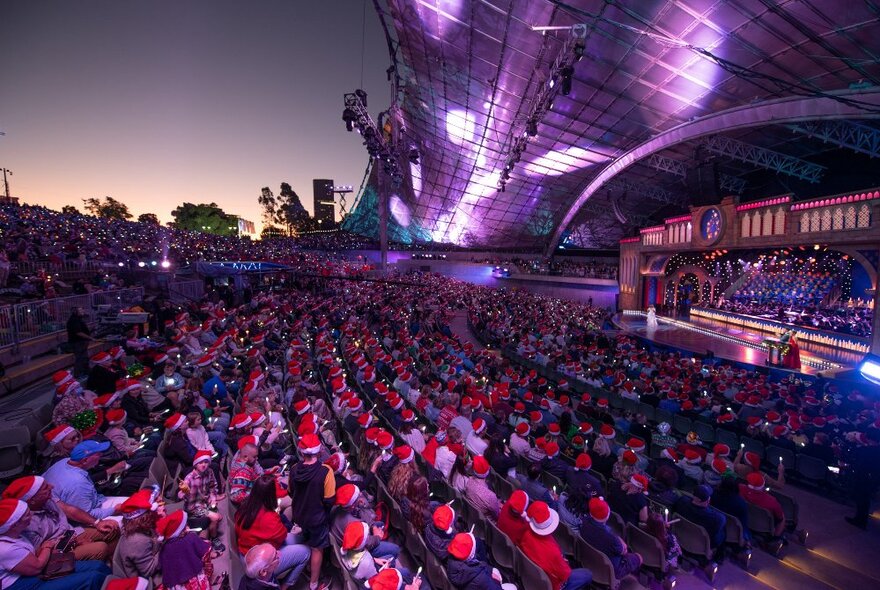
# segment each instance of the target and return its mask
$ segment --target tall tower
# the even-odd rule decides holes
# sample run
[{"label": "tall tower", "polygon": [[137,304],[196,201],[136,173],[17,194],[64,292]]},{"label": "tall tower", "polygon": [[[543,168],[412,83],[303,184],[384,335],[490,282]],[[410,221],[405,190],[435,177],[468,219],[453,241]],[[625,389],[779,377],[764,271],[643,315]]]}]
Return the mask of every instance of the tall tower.
[{"label": "tall tower", "polygon": [[327,179],[313,179],[314,203],[313,201],[314,218],[323,227],[330,227],[334,224],[335,210],[335,206],[333,186],[333,180]]}]

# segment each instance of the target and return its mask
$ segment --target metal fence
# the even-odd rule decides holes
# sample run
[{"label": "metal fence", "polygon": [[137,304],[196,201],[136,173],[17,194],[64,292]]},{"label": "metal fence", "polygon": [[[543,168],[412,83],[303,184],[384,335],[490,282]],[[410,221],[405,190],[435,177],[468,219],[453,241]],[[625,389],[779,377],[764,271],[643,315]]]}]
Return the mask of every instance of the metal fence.
[{"label": "metal fence", "polygon": [[42,300],[37,300],[8,306],[0,307],[0,347],[18,345],[25,341],[66,330],[67,321],[72,311],[81,306],[85,311],[87,324],[94,325],[97,320],[97,308],[101,305],[109,305],[114,308],[124,308],[143,302],[144,292],[142,287],[97,292],[89,294]]},{"label": "metal fence", "polygon": [[41,271],[49,275],[73,276],[88,275],[104,272],[107,267],[104,263],[92,261],[81,262],[75,260],[71,260],[60,263],[54,263],[46,261],[35,261],[13,262],[10,264],[11,272],[17,274],[25,276],[33,276],[38,275]]},{"label": "metal fence", "polygon": [[185,304],[194,301],[200,301],[205,292],[204,285],[204,281],[200,280],[190,280],[188,281],[178,281],[168,283],[168,287],[169,299],[176,304]]}]

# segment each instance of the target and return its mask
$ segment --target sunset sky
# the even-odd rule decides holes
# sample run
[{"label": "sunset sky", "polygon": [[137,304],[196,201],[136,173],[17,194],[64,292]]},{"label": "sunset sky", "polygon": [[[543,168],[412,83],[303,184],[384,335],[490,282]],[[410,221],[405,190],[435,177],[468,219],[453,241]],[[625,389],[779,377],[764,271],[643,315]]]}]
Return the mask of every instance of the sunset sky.
[{"label": "sunset sky", "polygon": [[[360,87],[364,0],[260,0],[249,2],[223,0],[151,1],[90,0],[86,2],[11,0],[4,3],[0,29],[0,130],[0,167],[12,169],[11,192],[25,202],[59,209],[68,203],[81,208],[83,198],[108,195],[126,203],[134,214],[155,212],[163,222],[170,220],[170,211],[182,202],[216,202],[225,210],[260,224],[257,196],[264,185],[277,193],[280,182],[288,181],[311,212],[313,178],[333,178],[336,184],[360,184],[368,158],[356,134],[347,133],[341,119],[343,94]],[[385,70],[391,63],[377,15],[367,1],[363,84],[373,117],[390,103]]]}]

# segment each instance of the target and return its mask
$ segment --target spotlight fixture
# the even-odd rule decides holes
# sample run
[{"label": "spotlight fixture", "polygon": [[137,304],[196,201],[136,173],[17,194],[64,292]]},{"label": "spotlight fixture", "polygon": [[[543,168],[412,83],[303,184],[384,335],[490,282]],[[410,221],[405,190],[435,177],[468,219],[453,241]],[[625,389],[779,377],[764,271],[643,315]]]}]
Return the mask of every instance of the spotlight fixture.
[{"label": "spotlight fixture", "polygon": [[346,125],[346,130],[351,133],[354,129],[354,124],[357,119],[357,115],[353,110],[349,108],[345,108],[343,112],[342,118]]},{"label": "spotlight fixture", "polygon": [[360,101],[364,108],[368,107],[367,106],[367,93],[361,89],[357,89],[354,94],[360,99]]},{"label": "spotlight fixture", "polygon": [[[363,138],[363,144],[371,158],[383,161],[383,171],[391,177],[393,182],[399,185],[404,176],[400,173],[398,161],[402,155],[393,141],[392,134],[381,131],[381,125],[377,126],[366,109],[366,94],[363,90],[359,89],[352,93],[344,94],[344,105],[343,118],[349,131],[356,130]],[[404,152],[409,158],[413,157],[412,149],[408,152]],[[415,149],[416,159],[420,154]]]},{"label": "spotlight fixture", "polygon": [[538,132],[537,127],[537,121],[534,119],[530,119],[527,123],[526,131],[528,136],[533,137],[537,136]]},{"label": "spotlight fixture", "polygon": [[418,149],[412,148],[409,152],[408,156],[410,163],[415,165],[419,165],[419,160],[420,154]]},{"label": "spotlight fixture", "polygon": [[567,65],[561,69],[561,87],[560,91],[562,95],[566,96],[570,94],[572,86],[573,67],[571,65]]}]

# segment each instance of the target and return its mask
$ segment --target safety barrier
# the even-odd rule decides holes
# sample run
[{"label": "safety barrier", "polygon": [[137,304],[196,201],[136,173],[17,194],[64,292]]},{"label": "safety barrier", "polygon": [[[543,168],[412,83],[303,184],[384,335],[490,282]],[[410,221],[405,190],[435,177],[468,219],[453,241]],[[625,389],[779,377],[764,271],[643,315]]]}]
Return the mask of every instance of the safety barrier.
[{"label": "safety barrier", "polygon": [[204,281],[200,280],[185,281],[169,282],[168,287],[169,299],[176,304],[185,304],[194,301],[200,301],[204,293]]},{"label": "safety barrier", "polygon": [[0,347],[16,346],[26,341],[65,330],[67,321],[75,308],[82,307],[85,312],[85,321],[92,326],[97,322],[97,306],[108,305],[112,307],[125,308],[143,302],[144,292],[143,287],[134,287],[74,296],[32,301],[0,307]]}]

